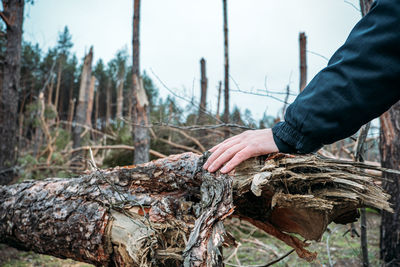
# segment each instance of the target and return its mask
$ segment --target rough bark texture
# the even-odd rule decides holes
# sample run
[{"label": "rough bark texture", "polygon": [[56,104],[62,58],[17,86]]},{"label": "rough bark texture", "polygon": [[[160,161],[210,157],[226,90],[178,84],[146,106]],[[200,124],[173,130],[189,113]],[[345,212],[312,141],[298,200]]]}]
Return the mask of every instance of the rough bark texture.
[{"label": "rough bark texture", "polygon": [[93,110],[94,96],[96,80],[95,76],[92,75],[90,80],[90,84],[87,97],[88,98],[86,114],[86,120],[85,124],[89,126],[92,126],[92,116]]},{"label": "rough bark texture", "polygon": [[304,32],[301,32],[299,35],[300,58],[300,93],[306,87],[307,81],[307,65],[306,48],[307,38]]},{"label": "rough bark texture", "polygon": [[0,135],[2,139],[0,143],[0,184],[9,184],[14,176],[9,174],[14,172],[12,168],[15,164],[17,152],[18,120],[18,92],[20,85],[20,71],[22,31],[24,8],[24,0],[2,0],[3,7],[2,18],[7,25],[6,38],[6,49],[4,63],[2,67],[2,87],[0,90]]},{"label": "rough bark texture", "polygon": [[219,81],[218,89],[217,104],[216,118],[219,120],[220,118],[220,105],[221,93],[222,83],[223,82]]},{"label": "rough bark texture", "polygon": [[106,96],[106,114],[105,127],[108,128],[110,122],[111,116],[111,106],[112,102],[111,93],[111,81],[109,80],[107,81]]},{"label": "rough bark texture", "polygon": [[117,105],[116,118],[118,119],[122,119],[123,115],[123,94],[124,78],[125,72],[122,72],[122,70],[119,79],[118,77],[117,88]]},{"label": "rough bark texture", "polygon": [[135,149],[134,154],[134,164],[140,164],[149,161],[150,140],[147,125],[149,125],[149,104],[145,89],[144,90],[143,82],[140,75],[140,32],[139,34],[140,26],[140,0],[134,0],[133,32],[133,58],[132,73],[133,77],[132,100],[132,109],[133,133],[134,145]]},{"label": "rough bark texture", "polygon": [[89,52],[85,58],[81,76],[78,104],[77,105],[75,117],[75,122],[78,124],[74,126],[73,135],[73,147],[75,148],[81,146],[81,135],[83,131],[82,125],[85,125],[86,123],[88,105],[89,91],[91,80],[93,52],[92,46]]},{"label": "rough bark texture", "polygon": [[200,61],[201,79],[200,83],[201,87],[201,95],[200,100],[199,111],[198,115],[199,121],[200,124],[205,122],[206,116],[206,107],[207,95],[207,91],[208,81],[206,75],[206,62],[204,58],[203,57]]},{"label": "rough bark texture", "polygon": [[[230,116],[229,107],[229,50],[228,43],[229,45],[228,38],[228,28],[227,7],[227,0],[223,0],[223,20],[224,42],[224,94],[224,110],[223,121],[226,123],[230,122],[229,121],[229,114]],[[225,135],[229,135],[229,131],[225,131]]]},{"label": "rough bark texture", "polygon": [[[385,174],[384,177],[391,180],[383,180],[383,187],[391,196],[390,203],[393,204],[394,213],[382,212],[381,231],[380,241],[381,257],[387,266],[400,266],[400,176],[395,174]],[[385,167],[400,170],[400,127],[399,123],[400,119],[400,102],[397,102],[390,110],[383,114],[380,118],[381,129],[380,140],[381,163],[383,167]]]},{"label": "rough bark texture", "polygon": [[360,0],[360,5],[361,15],[364,16],[368,13],[374,0]]},{"label": "rough bark texture", "polygon": [[373,182],[373,178],[362,172],[360,168],[378,168],[358,163],[323,159],[316,156],[295,156],[277,154],[267,157],[250,159],[242,164],[231,175],[211,174],[201,169],[207,155],[201,156],[191,153],[172,156],[134,167],[125,167],[106,170],[97,170],[75,179],[60,179],[54,178],[41,181],[30,181],[15,185],[0,187],[0,242],[5,242],[14,246],[60,257],[68,257],[97,265],[142,266],[223,266],[223,259],[220,250],[222,244],[235,244],[230,235],[225,232],[222,222],[228,215],[237,216],[249,222],[293,247],[299,256],[309,261],[313,260],[317,254],[306,250],[307,243],[287,233],[296,233],[308,240],[319,240],[330,222],[347,223],[357,219],[357,209],[365,205],[391,211],[387,202],[388,196]]}]

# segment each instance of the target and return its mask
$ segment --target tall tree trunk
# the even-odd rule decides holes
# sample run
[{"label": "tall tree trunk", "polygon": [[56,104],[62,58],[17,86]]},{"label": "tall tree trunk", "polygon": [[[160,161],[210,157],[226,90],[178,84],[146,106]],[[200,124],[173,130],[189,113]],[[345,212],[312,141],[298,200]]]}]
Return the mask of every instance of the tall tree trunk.
[{"label": "tall tree trunk", "polygon": [[[383,180],[382,183],[383,188],[391,195],[390,201],[393,205],[394,213],[382,212],[380,243],[380,247],[381,259],[385,262],[385,266],[400,266],[400,182],[400,175],[390,174],[385,173],[384,177],[390,180]],[[399,123],[400,119],[400,102],[397,102],[390,110],[383,114],[380,118],[381,129],[380,134],[380,143],[381,163],[383,167],[400,170],[400,127]]]},{"label": "tall tree trunk", "polygon": [[92,119],[94,98],[94,94],[96,82],[96,79],[94,75],[91,76],[91,77],[89,89],[88,94],[88,105],[86,115],[86,125],[90,126],[91,128],[92,124]]},{"label": "tall tree trunk", "polygon": [[69,104],[68,110],[67,121],[68,123],[66,127],[66,131],[69,133],[71,132],[72,124],[74,113],[76,99],[74,98],[75,99],[70,99]]},{"label": "tall tree trunk", "polygon": [[368,13],[374,0],[360,0],[360,7],[361,15],[364,16]]},{"label": "tall tree trunk", "polygon": [[307,83],[307,65],[306,48],[307,38],[304,32],[302,32],[299,34],[299,38],[300,58],[300,93],[304,89]]},{"label": "tall tree trunk", "polygon": [[206,172],[201,168],[207,157],[189,153],[184,153],[137,166],[95,171],[75,179],[48,179],[40,181],[27,181],[16,185],[0,187],[0,241],[25,249],[62,257],[71,258],[103,266],[223,266],[223,258],[219,250],[223,244],[228,245],[234,243],[229,234],[225,232],[222,222],[227,216],[235,216],[248,221],[294,248],[299,256],[309,261],[315,259],[316,254],[306,250],[307,243],[288,233],[295,233],[308,240],[319,240],[330,222],[345,223],[353,221],[357,218],[357,209],[363,206],[391,210],[387,202],[388,197],[374,182],[355,167],[363,167],[362,163],[333,161],[309,155],[296,157],[280,154],[250,159],[238,166],[233,176]]},{"label": "tall tree trunk", "polygon": [[[225,123],[229,123],[229,114],[230,116],[229,107],[229,56],[228,43],[229,45],[228,38],[228,28],[227,7],[227,0],[223,0],[223,20],[224,42],[224,88],[224,99],[225,107],[224,111],[223,120]],[[225,137],[229,136],[229,130],[225,131]]]},{"label": "tall tree trunk", "polygon": [[18,129],[18,91],[20,87],[21,50],[22,32],[24,9],[24,5],[25,1],[21,0],[2,0],[3,10],[0,14],[7,27],[6,36],[7,41],[6,46],[5,61],[3,67],[2,88],[0,91],[0,152],[0,184],[7,184],[12,181],[13,177],[10,173],[15,173],[12,167],[16,164]]},{"label": "tall tree trunk", "polygon": [[132,91],[132,110],[133,132],[134,145],[135,149],[134,154],[134,164],[143,163],[149,161],[149,151],[150,147],[149,136],[147,125],[149,124],[149,104],[140,74],[140,8],[141,0],[134,0],[133,32],[133,60],[132,71],[133,77],[132,82],[133,86]]},{"label": "tall tree trunk", "polygon": [[122,119],[123,117],[123,92],[124,78],[123,80],[124,75],[121,75],[123,76],[118,78],[117,87],[117,105],[116,118],[118,119]]},{"label": "tall tree trunk", "polygon": [[89,90],[91,82],[92,72],[93,47],[91,47],[88,53],[85,58],[83,67],[81,77],[78,102],[76,110],[75,119],[76,124],[74,128],[73,135],[73,147],[75,148],[81,146],[81,135],[83,131],[84,126],[87,122],[87,115],[89,95]]},{"label": "tall tree trunk", "polygon": [[220,118],[220,105],[221,95],[222,83],[223,82],[219,81],[218,89],[217,104],[216,118],[219,120]]},{"label": "tall tree trunk", "polygon": [[111,81],[109,78],[107,82],[106,93],[106,111],[105,128],[107,129],[109,125],[111,117],[111,106],[112,102],[111,93]]},{"label": "tall tree trunk", "polygon": [[99,117],[99,107],[100,101],[99,97],[100,93],[99,91],[99,87],[97,87],[95,91],[95,106],[94,123],[95,126],[93,127],[96,129],[98,128],[97,125]]},{"label": "tall tree trunk", "polygon": [[199,116],[199,123],[202,124],[205,122],[206,116],[206,107],[207,95],[207,91],[208,81],[206,75],[206,62],[204,58],[203,57],[200,61],[201,71],[201,93],[199,109],[198,118]]},{"label": "tall tree trunk", "polygon": [[50,83],[47,86],[48,92],[47,101],[47,105],[49,105],[49,106],[53,104],[53,97],[54,81],[54,77],[52,72],[51,75],[52,75],[50,79],[51,79]]},{"label": "tall tree trunk", "polygon": [[62,74],[62,70],[63,64],[61,58],[59,58],[58,70],[57,77],[56,91],[54,105],[56,111],[58,110],[59,98],[60,92],[61,80]]}]

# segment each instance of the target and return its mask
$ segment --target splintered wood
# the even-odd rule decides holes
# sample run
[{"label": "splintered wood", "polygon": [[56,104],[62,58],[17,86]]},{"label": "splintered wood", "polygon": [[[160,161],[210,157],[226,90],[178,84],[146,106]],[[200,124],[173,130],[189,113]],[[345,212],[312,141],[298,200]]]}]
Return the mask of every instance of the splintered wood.
[{"label": "splintered wood", "polygon": [[183,153],[136,166],[94,171],[76,179],[48,179],[41,181],[28,181],[20,184],[0,187],[0,241],[22,248],[56,256],[71,258],[101,266],[180,266],[224,266],[221,245],[235,245],[233,238],[224,229],[223,220],[232,215],[247,221],[284,242],[295,249],[299,257],[311,262],[317,254],[306,249],[308,243],[290,234],[297,234],[306,240],[319,240],[330,222],[347,223],[355,221],[358,217],[358,208],[366,206],[391,211],[388,201],[389,197],[374,181],[379,178],[364,169],[381,170],[381,168],[360,163],[333,160],[313,155],[298,156],[279,154],[251,159],[245,162],[228,175],[206,172],[201,168],[208,155],[201,156],[191,153]]}]

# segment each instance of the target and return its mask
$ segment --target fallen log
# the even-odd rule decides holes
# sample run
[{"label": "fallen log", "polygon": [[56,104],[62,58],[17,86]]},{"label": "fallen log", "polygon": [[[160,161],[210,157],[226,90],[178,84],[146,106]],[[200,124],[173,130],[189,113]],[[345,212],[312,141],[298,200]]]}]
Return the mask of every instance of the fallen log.
[{"label": "fallen log", "polygon": [[380,169],[366,164],[333,160],[314,155],[298,156],[278,154],[250,159],[238,166],[235,171],[227,175],[206,172],[201,168],[208,154],[201,156],[191,153],[184,153],[153,161],[146,164],[102,170],[97,169],[78,178],[70,179],[51,178],[38,181],[26,181],[19,184],[0,187],[0,242],[19,248],[64,258],[70,258],[100,266],[210,266],[223,266],[222,245],[235,245],[234,239],[224,229],[223,220],[230,216],[237,216],[292,246],[300,257],[308,261],[315,259],[317,253],[306,250],[308,243],[292,235],[297,234],[307,240],[319,240],[330,222],[343,224],[355,221],[358,217],[358,208],[366,206],[391,211],[388,201],[389,197],[381,188],[374,183],[375,175],[363,173],[363,169]]}]

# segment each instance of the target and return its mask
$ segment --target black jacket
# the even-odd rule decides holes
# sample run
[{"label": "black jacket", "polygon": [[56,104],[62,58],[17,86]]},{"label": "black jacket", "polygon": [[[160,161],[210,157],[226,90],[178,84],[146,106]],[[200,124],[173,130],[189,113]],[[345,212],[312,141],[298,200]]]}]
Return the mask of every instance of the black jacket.
[{"label": "black jacket", "polygon": [[325,144],[329,144],[353,134],[364,124],[383,113],[400,99],[400,0],[377,0],[372,6],[370,11],[354,28],[343,46],[337,50],[330,60],[327,67],[317,74],[303,91],[288,108],[285,117],[285,121],[277,124],[273,127],[274,140],[281,152],[290,152],[309,153],[317,150]]}]

